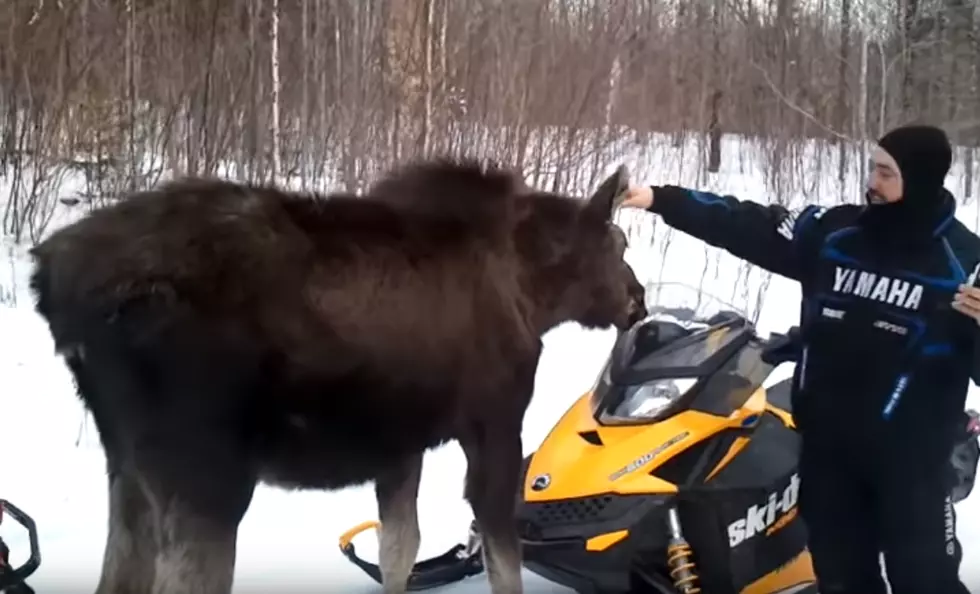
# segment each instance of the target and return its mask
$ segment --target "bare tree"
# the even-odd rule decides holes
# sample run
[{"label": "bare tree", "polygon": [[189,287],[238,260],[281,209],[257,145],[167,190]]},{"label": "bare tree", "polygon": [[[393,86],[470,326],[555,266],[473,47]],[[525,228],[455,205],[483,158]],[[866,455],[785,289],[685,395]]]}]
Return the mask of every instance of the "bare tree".
[{"label": "bare tree", "polygon": [[280,77],[279,42],[279,0],[271,0],[271,48],[270,57],[272,82],[271,86],[272,152],[272,181],[277,181],[282,172],[281,163],[280,97],[281,89]]},{"label": "bare tree", "polygon": [[[738,134],[743,148],[733,158],[754,154],[776,198],[814,191],[835,155],[812,150],[810,140],[836,141],[836,176],[842,201],[853,193],[842,183],[851,168],[865,167],[864,140],[901,121],[935,120],[951,131],[969,175],[961,195],[974,196],[973,162],[980,137],[980,67],[975,0],[772,0],[768,4],[749,0],[420,0],[152,0],[79,0],[75,2],[0,2],[0,175],[5,175],[4,230],[20,239],[41,228],[65,169],[85,172],[87,188],[77,198],[96,205],[127,188],[149,185],[164,174],[225,174],[256,181],[278,179],[310,189],[336,183],[354,191],[377,170],[420,155],[464,153],[511,162],[524,168],[534,182],[565,188],[586,183],[628,150],[653,163],[657,138],[673,141],[678,172],[700,182],[721,169],[723,140]],[[699,160],[692,171],[689,153]]]}]

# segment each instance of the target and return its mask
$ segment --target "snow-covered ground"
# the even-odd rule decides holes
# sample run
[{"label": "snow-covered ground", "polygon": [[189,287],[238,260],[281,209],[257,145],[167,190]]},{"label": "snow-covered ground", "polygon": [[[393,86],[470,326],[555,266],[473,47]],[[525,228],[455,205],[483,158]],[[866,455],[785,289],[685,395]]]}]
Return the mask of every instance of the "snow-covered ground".
[{"label": "snow-covered ground", "polygon": [[[5,245],[0,264],[0,309],[0,494],[30,513],[39,524],[42,564],[31,582],[39,594],[65,594],[95,590],[108,521],[103,455],[93,428],[75,397],[69,373],[54,353],[46,327],[35,314],[26,287],[28,268],[22,249]],[[337,548],[337,535],[360,521],[377,517],[371,486],[337,492],[287,492],[260,486],[240,528],[235,593],[303,592],[359,594],[380,593],[380,587],[344,558]],[[624,226],[638,229],[627,257],[642,279],[691,283],[734,303],[754,309],[757,290],[765,275],[755,268],[746,278],[739,261],[678,232],[669,236],[651,214],[631,213],[622,217]],[[592,384],[614,339],[611,331],[586,331],[571,323],[549,332],[524,430],[525,451],[534,450],[567,407]],[[471,513],[462,496],[465,462],[459,446],[452,444],[426,456],[419,503],[422,529],[422,558],[438,554],[465,538]],[[759,168],[752,166],[754,147],[729,140],[724,153],[729,156],[722,172],[701,183],[701,187],[732,192],[744,198],[766,202],[766,191]],[[635,155],[630,159],[637,181],[695,184],[690,158],[695,152],[688,147],[685,152],[661,148],[641,158]],[[762,333],[781,330],[795,323],[799,312],[799,287],[775,276],[765,290],[758,321]],[[966,548],[962,574],[970,589],[980,593],[980,494],[959,505],[959,535]],[[5,522],[0,533],[14,549],[11,561],[18,565],[26,558],[27,544],[21,529]],[[813,175],[818,187],[805,189],[807,201],[833,203],[839,194],[832,181]],[[527,594],[562,594],[570,591],[526,572]],[[462,594],[488,591],[484,575],[442,590]],[[355,542],[363,556],[375,560],[374,538],[368,533]],[[973,229],[978,215],[975,203],[961,209],[958,217]],[[961,173],[957,168],[947,186],[961,194]],[[980,389],[971,386],[969,406],[980,408]],[[803,201],[804,190],[793,189],[788,195],[796,205]],[[858,199],[861,180],[851,179],[853,201]],[[833,176],[836,168],[827,163],[826,176]],[[787,376],[792,369],[780,368],[779,376]],[[0,178],[0,198],[7,195]]]}]

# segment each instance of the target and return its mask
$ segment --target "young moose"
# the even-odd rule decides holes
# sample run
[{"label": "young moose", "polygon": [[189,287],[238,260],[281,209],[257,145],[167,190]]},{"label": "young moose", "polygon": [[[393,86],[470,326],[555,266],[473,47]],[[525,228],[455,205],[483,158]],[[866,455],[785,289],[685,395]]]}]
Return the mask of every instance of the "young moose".
[{"label": "young moose", "polygon": [[521,594],[519,543],[512,515],[522,454],[521,431],[545,331],[568,320],[590,327],[625,327],[645,315],[642,288],[623,259],[625,236],[610,221],[616,197],[627,185],[621,168],[586,201],[533,190],[507,171],[441,161],[415,164],[391,173],[363,197],[336,195],[317,197],[215,180],[182,180],[131,196],[57,232],[32,251],[37,265],[31,280],[38,307],[75,378],[81,399],[93,414],[107,458],[110,522],[98,594],[228,594],[232,587],[238,527],[258,482],[289,488],[334,489],[375,481],[381,529],[380,563],[386,594],[402,593],[419,547],[416,502],[423,452],[455,438],[467,456],[466,495],[484,538],[487,571],[493,594]]}]

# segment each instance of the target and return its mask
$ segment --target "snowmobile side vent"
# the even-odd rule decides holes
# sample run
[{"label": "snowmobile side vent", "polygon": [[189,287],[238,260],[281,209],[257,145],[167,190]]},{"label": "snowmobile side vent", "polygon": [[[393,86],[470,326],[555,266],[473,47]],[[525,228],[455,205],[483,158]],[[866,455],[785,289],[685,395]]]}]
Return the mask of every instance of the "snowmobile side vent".
[{"label": "snowmobile side vent", "polygon": [[604,445],[597,431],[593,430],[587,431],[579,432],[579,435],[587,442],[593,445],[600,446]]},{"label": "snowmobile side vent", "polygon": [[543,502],[525,503],[519,513],[519,519],[533,523],[542,527],[550,527],[558,525],[576,525],[614,520],[620,517],[634,507],[639,496],[624,496],[611,493],[606,494]]},{"label": "snowmobile side vent", "polygon": [[620,495],[613,493],[607,493],[582,498],[558,500],[536,503],[523,502],[518,508],[517,517],[519,528],[525,536],[535,540],[568,539],[581,538],[583,527],[593,530],[608,532],[635,525],[640,519],[655,514],[655,509],[664,504],[665,496],[644,494]]}]

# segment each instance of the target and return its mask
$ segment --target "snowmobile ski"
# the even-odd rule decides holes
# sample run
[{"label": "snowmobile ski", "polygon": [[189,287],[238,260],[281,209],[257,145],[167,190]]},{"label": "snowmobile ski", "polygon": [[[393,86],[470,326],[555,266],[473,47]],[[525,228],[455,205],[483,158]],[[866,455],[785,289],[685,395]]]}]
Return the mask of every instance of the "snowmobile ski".
[{"label": "snowmobile ski", "polygon": [[9,565],[9,550],[6,544],[0,538],[0,594],[34,594],[34,590],[26,584],[26,580],[36,571],[40,564],[40,556],[37,531],[35,522],[31,517],[17,507],[6,500],[0,499],[0,524],[7,515],[27,530],[29,539],[30,553],[28,560],[21,566],[15,569]]},{"label": "snowmobile ski", "polygon": [[[407,584],[407,591],[417,591],[426,590],[460,581],[466,578],[483,572],[482,547],[478,534],[471,525],[469,541],[466,545],[457,544],[442,555],[418,562],[414,565]],[[382,525],[376,521],[367,521],[349,530],[340,536],[339,545],[342,553],[353,563],[359,567],[380,585],[382,580],[379,566],[358,557],[352,540],[364,531],[377,528]]]}]

